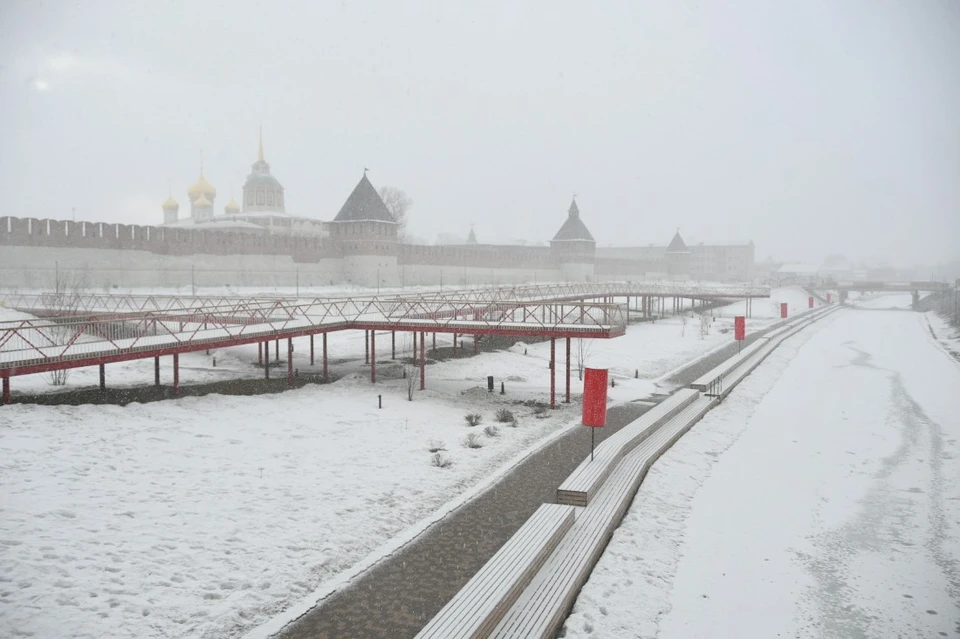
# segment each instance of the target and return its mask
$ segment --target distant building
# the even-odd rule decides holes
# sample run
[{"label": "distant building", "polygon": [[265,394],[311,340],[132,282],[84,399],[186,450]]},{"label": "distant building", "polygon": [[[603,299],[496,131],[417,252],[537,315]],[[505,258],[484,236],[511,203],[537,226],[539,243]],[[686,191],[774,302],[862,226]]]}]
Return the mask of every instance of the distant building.
[{"label": "distant building", "polygon": [[678,230],[669,244],[653,244],[629,247],[601,247],[597,249],[598,264],[604,277],[626,278],[633,277],[667,277],[673,279],[687,279],[701,281],[751,281],[754,277],[755,248],[752,241],[686,244]]},{"label": "distant building", "polygon": [[182,228],[209,228],[226,231],[313,236],[325,236],[327,232],[326,225],[320,220],[288,214],[286,210],[283,185],[271,174],[270,165],[265,161],[262,130],[259,135],[257,158],[243,186],[242,207],[231,198],[225,207],[222,215],[214,215],[213,209],[217,191],[204,177],[202,167],[198,181],[187,189],[191,214],[189,218],[177,219],[178,204],[170,196],[161,206],[164,213],[163,225]]},{"label": "distant building", "polygon": [[595,240],[580,217],[580,212],[574,197],[568,210],[568,215],[567,219],[550,242],[551,253],[560,265],[561,276],[566,280],[579,281],[592,281],[594,277],[594,266],[596,251],[596,244]]},{"label": "distant building", "polygon": [[365,172],[330,222],[288,213],[285,190],[265,159],[262,132],[258,140],[257,157],[244,183],[240,205],[231,197],[220,213],[216,212],[217,189],[205,178],[202,166],[197,181],[188,187],[189,215],[180,218],[180,205],[170,194],[160,207],[163,214],[161,225],[147,226],[0,216],[0,280],[8,286],[43,287],[54,259],[63,268],[89,269],[91,281],[103,288],[145,286],[181,287],[185,285],[284,286],[346,283],[366,287],[424,285],[451,286],[512,283],[585,282],[602,280],[685,279],[708,281],[752,281],[755,249],[752,242],[703,244],[685,242],[678,229],[668,244],[600,248],[585,222],[576,198],[572,199],[562,223],[547,244],[548,232],[532,241],[518,240],[502,244],[480,244],[473,226],[466,237],[440,236],[436,245],[400,240],[397,224]]}]

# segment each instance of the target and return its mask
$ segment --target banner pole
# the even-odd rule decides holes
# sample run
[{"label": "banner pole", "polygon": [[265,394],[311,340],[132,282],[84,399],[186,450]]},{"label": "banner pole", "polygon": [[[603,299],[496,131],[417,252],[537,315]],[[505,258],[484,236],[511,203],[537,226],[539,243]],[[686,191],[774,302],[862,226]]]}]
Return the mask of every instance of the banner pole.
[{"label": "banner pole", "polygon": [[591,427],[591,461],[595,460],[594,459],[594,436],[595,428]]}]

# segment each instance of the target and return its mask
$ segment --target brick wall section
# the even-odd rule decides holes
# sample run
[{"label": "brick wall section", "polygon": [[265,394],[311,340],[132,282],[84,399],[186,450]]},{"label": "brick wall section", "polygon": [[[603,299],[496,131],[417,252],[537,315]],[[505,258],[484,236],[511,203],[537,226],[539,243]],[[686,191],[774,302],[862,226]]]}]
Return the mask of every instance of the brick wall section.
[{"label": "brick wall section", "polygon": [[0,216],[0,246],[13,246],[137,250],[163,255],[290,255],[295,262],[309,263],[342,256],[340,245],[325,238],[254,234],[222,231],[40,219]]},{"label": "brick wall section", "polygon": [[556,256],[549,247],[522,246],[474,245],[423,245],[401,244],[397,263],[404,265],[431,265],[457,267],[540,269],[554,268],[557,263]]}]

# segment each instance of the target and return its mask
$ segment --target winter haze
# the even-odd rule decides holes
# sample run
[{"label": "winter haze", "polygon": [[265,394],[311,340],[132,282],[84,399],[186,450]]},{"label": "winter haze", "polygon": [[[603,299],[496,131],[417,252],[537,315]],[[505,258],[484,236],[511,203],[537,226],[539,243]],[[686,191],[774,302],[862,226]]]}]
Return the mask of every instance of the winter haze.
[{"label": "winter haze", "polygon": [[440,233],[465,235],[472,222],[481,241],[548,240],[562,222],[573,192],[598,245],[666,243],[678,226],[689,242],[753,239],[757,258],[819,262],[828,254],[905,264],[956,261],[960,229],[960,4],[946,0],[907,2],[852,0],[582,3],[377,3],[25,2],[8,0],[0,6],[0,181],[7,215],[86,220],[157,224],[169,183],[180,201],[201,167],[220,193],[219,204],[237,195],[256,155],[257,129],[263,125],[266,157],[285,187],[289,212],[331,220],[366,166],[373,184],[398,186],[414,198],[410,233],[432,243]]}]

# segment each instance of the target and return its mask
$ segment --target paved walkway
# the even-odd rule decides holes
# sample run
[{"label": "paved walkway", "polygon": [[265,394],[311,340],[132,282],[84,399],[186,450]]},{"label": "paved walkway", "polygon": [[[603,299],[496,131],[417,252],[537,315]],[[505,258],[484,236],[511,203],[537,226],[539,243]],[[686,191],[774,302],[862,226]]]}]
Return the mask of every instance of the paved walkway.
[{"label": "paved walkway", "polygon": [[[590,434],[586,428],[576,428],[529,457],[493,487],[461,507],[423,533],[415,540],[355,579],[350,585],[327,598],[322,604],[287,627],[280,636],[286,639],[378,639],[386,637],[397,639],[414,636],[514,533],[542,503],[554,503],[557,487],[582,460],[589,449]],[[649,410],[649,406],[626,403],[608,410],[608,425],[597,432],[597,444]],[[702,361],[693,363],[669,380],[679,385],[688,384],[736,352],[736,343]],[[751,335],[748,343],[761,334]]]}]

